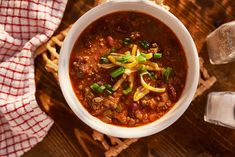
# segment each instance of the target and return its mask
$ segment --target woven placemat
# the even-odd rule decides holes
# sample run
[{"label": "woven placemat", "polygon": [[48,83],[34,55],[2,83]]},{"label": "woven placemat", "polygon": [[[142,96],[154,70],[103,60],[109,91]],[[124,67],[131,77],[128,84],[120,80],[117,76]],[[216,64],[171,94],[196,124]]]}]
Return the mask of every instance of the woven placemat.
[{"label": "woven placemat", "polygon": [[[51,73],[57,81],[58,83],[58,66],[59,52],[65,38],[71,26],[69,26],[69,27],[59,33],[51,38],[48,42],[38,48],[36,52],[36,57],[41,56],[42,56],[44,63],[45,61],[45,66],[44,66],[47,72]],[[100,133],[94,130],[92,136],[93,139],[99,141],[103,146],[106,151],[105,152],[105,156],[108,157],[112,157],[116,156],[123,150],[127,148],[133,143],[139,140],[137,139],[122,139],[109,136]],[[201,57],[200,60],[200,69],[201,75],[200,80],[194,99],[201,95],[207,90],[216,82],[216,78],[213,76],[209,75],[207,70],[204,66],[204,61]],[[89,151],[84,144],[81,137],[82,136],[79,130],[80,129],[75,129],[74,133],[78,140],[78,141],[84,149],[88,155],[89,156],[91,156]],[[49,97],[48,97],[44,95],[38,97],[40,98],[42,104],[45,108],[50,105]],[[162,6],[169,11],[169,7],[163,4],[163,0],[152,0],[154,1],[158,4]],[[100,1],[96,3],[98,4],[104,0],[99,0]],[[107,141],[108,138],[110,142]]]}]

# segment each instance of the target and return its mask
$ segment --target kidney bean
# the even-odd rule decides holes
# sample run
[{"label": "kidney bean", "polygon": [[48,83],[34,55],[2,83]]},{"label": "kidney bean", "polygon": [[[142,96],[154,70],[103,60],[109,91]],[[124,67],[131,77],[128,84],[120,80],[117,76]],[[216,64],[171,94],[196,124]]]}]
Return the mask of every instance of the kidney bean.
[{"label": "kidney bean", "polygon": [[135,118],[135,112],[139,107],[137,103],[132,103],[128,108],[128,116],[132,118]]},{"label": "kidney bean", "polygon": [[107,43],[109,47],[114,47],[114,39],[110,36],[108,36],[107,39]]},{"label": "kidney bean", "polygon": [[169,85],[168,88],[168,94],[171,101],[174,102],[177,100],[177,94],[175,88],[171,85]]}]

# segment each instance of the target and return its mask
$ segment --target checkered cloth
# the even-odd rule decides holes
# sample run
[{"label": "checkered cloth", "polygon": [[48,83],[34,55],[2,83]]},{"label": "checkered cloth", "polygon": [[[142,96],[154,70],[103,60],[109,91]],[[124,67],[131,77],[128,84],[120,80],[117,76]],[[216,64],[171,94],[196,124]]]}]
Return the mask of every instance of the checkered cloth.
[{"label": "checkered cloth", "polygon": [[37,47],[48,40],[60,23],[66,6],[67,0],[0,0],[0,156],[21,156],[22,154],[30,149],[44,138],[53,123],[53,122],[46,114],[42,112],[37,103],[35,97],[34,63],[34,52]]}]

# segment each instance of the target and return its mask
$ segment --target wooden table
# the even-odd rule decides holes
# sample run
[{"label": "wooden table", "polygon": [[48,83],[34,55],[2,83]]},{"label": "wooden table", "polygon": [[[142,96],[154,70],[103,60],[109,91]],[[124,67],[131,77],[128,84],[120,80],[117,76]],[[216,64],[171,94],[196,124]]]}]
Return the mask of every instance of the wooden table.
[{"label": "wooden table", "polygon": [[[147,156],[166,157],[172,157],[193,156],[201,157],[222,156],[224,157],[235,156],[235,130],[234,130],[204,122],[203,118],[206,102],[208,92],[213,91],[235,90],[235,63],[215,66],[208,63],[208,57],[205,40],[206,36],[218,26],[228,21],[235,20],[235,0],[167,0],[166,4],[170,6],[171,12],[183,22],[190,32],[196,44],[198,50],[206,62],[206,66],[209,71],[209,73],[217,77],[218,81],[211,89],[192,102],[190,106],[181,118],[175,123],[163,131],[152,136],[140,139],[137,143],[132,144],[128,149],[123,151],[119,156],[124,157],[143,157]],[[91,129],[80,121],[72,112],[68,107],[56,82],[52,75],[46,72],[40,58],[36,60],[36,68],[37,96],[42,92],[48,93],[54,105],[48,108],[44,106],[44,108],[50,116],[54,119],[55,123],[44,140],[23,156],[26,157],[73,157],[71,156],[83,157],[87,156],[76,138],[74,134],[74,129],[78,127],[80,134],[85,136],[85,143],[93,157],[97,157],[104,156],[104,150],[99,143],[92,140],[88,134],[91,134]],[[93,0],[69,0],[67,7],[62,23],[58,30],[66,28],[70,24],[74,22],[85,12],[93,6]]]}]

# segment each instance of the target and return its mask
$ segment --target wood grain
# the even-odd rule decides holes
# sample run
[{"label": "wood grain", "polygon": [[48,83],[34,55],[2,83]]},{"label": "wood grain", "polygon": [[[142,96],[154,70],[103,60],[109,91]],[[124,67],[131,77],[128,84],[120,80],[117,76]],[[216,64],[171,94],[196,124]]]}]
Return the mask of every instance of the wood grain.
[{"label": "wood grain", "polygon": [[[208,91],[191,103],[190,107],[178,121],[168,128],[161,132],[152,136],[140,139],[138,142],[133,144],[119,155],[121,157],[143,157],[147,156],[152,157],[167,157],[171,156],[178,157],[209,157],[213,156],[224,157],[235,156],[235,130],[229,129],[204,122],[203,117],[206,103],[207,93],[211,91],[231,90],[235,91],[235,85],[232,80],[235,80],[235,63],[224,65],[214,66],[208,63],[208,58],[205,40],[206,36],[217,27],[223,23],[228,21],[235,20],[235,0],[168,0],[167,3],[171,9],[170,11],[182,21],[191,34],[202,57],[204,58],[206,66],[210,73],[216,76],[218,81],[213,88]],[[60,89],[53,76],[45,71],[42,60],[43,59],[39,58],[35,61],[36,67],[37,97],[39,102],[39,96],[42,92],[51,98],[51,106],[46,107],[42,105],[42,107],[55,121],[54,125],[45,139],[45,140],[23,156],[28,157],[70,157],[74,156],[81,157],[85,157],[89,155],[78,141],[74,133],[76,129],[87,134],[91,134],[92,130],[78,119],[72,112],[67,105],[63,97]],[[58,31],[61,31],[74,22],[85,12],[94,6],[93,0],[69,0],[65,14]],[[104,150],[98,142],[92,140],[87,137],[83,136],[83,138],[89,151],[93,157],[100,157],[104,156]]]}]

